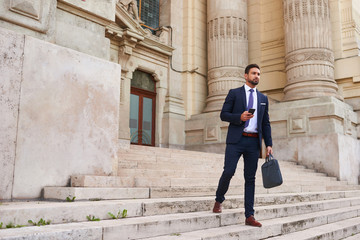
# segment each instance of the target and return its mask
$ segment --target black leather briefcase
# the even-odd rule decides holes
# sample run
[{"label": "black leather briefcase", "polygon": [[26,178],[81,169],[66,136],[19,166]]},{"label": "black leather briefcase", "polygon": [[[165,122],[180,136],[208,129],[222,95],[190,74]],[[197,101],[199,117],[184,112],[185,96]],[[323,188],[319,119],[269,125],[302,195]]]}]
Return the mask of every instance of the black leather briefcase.
[{"label": "black leather briefcase", "polygon": [[278,186],[280,186],[283,182],[282,174],[281,173],[279,164],[277,160],[273,158],[274,157],[270,154],[267,158],[266,156],[265,162],[261,167],[263,183],[264,188],[272,188]]}]

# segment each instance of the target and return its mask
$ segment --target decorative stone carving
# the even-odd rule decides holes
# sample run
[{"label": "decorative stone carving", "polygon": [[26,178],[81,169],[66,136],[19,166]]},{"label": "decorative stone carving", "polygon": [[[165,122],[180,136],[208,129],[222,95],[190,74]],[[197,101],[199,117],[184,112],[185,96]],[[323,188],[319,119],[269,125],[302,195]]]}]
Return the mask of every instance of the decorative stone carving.
[{"label": "decorative stone carving", "polygon": [[37,1],[31,0],[33,1],[19,0],[11,0],[10,5],[10,10],[18,13],[28,17],[33,18],[37,20],[40,18],[40,13],[42,4],[42,0]]},{"label": "decorative stone carving", "polygon": [[359,56],[360,51],[359,35],[360,31],[360,17],[358,7],[355,5],[358,4],[353,1],[348,1],[345,3],[341,4],[342,8],[340,14],[341,12],[341,34],[343,53],[343,57]]},{"label": "decorative stone carving", "polygon": [[[244,39],[247,40],[247,34],[244,34],[243,28],[244,29],[246,29],[247,24],[246,20],[241,18],[228,16],[226,18],[226,27],[225,26],[225,22],[223,17],[220,18],[220,21],[218,21],[218,18],[209,21],[208,24],[208,30],[209,34],[208,37],[208,41],[214,39],[214,38],[218,39],[220,37],[218,36],[228,39],[236,38],[240,39]],[[220,29],[220,33],[219,35],[218,29]],[[220,25],[218,25],[218,22],[220,22]]]},{"label": "decorative stone carving", "polygon": [[344,134],[347,135],[352,135],[352,123],[350,115],[352,112],[349,110],[345,110],[344,119]]},{"label": "decorative stone carving", "polygon": [[161,30],[157,31],[157,36],[159,37],[159,41],[167,45],[171,44],[170,43],[170,29],[166,27],[160,27],[160,29]]},{"label": "decorative stone carving", "polygon": [[289,117],[288,122],[288,135],[296,134],[300,134],[300,133],[304,134],[307,133],[308,129],[308,121],[309,121],[307,116],[303,116],[301,117]]},{"label": "decorative stone carving", "polygon": [[118,60],[119,58],[119,63],[122,67],[122,72],[128,72],[130,66],[128,66],[129,60],[132,55],[133,50],[138,42],[143,40],[144,38],[130,31],[125,31],[123,34],[121,42],[120,40],[119,49],[119,55]]},{"label": "decorative stone carving", "polygon": [[206,101],[207,105],[204,112],[219,111],[228,92],[232,88],[241,86],[245,81],[243,77],[245,67],[248,63],[247,19],[247,5],[246,1],[216,0],[207,0],[208,11],[207,21],[208,33],[208,84],[209,94]]},{"label": "decorative stone carving", "polygon": [[306,61],[310,61],[314,60],[325,61],[331,63],[335,62],[334,61],[334,56],[333,52],[328,50],[329,49],[307,49],[304,51],[296,51],[298,52],[288,54],[286,58],[286,66],[288,66],[292,64],[300,63]]},{"label": "decorative stone carving", "polygon": [[243,75],[243,71],[236,68],[235,69],[227,68],[223,68],[219,70],[217,69],[214,70],[209,72],[208,76],[208,80],[209,96],[217,95],[219,94],[226,95],[230,89],[238,87],[241,85],[241,82],[237,80],[240,79]]},{"label": "decorative stone carving", "polygon": [[205,135],[204,133],[205,139],[204,137],[204,142],[213,141],[217,141],[218,139],[218,135],[219,135],[218,133],[219,131],[217,126],[207,126],[205,130]]},{"label": "decorative stone carving", "polygon": [[127,71],[128,73],[128,68],[126,67],[132,54],[132,49],[131,47],[126,45],[123,45],[119,47],[119,63],[122,67],[123,66],[122,72],[126,73]]},{"label": "decorative stone carving", "polygon": [[212,71],[209,71],[208,76],[208,80],[212,80],[222,78],[229,78],[227,77],[236,78],[241,78],[244,74],[244,69],[222,69],[218,70],[216,69]]},{"label": "decorative stone carving", "polygon": [[337,92],[338,88],[334,78],[334,54],[332,51],[331,26],[329,12],[329,0],[284,0],[285,40],[286,58],[285,56],[287,79],[287,84],[284,89],[285,95],[284,100],[293,100],[324,96],[335,96],[340,98]]},{"label": "decorative stone carving", "polygon": [[0,19],[14,23],[22,26],[42,33],[46,33],[50,26],[50,21],[53,21],[53,16],[55,12],[56,6],[56,0],[45,0],[47,1],[39,0],[4,0],[0,2]]},{"label": "decorative stone carving", "polygon": [[133,15],[136,21],[141,24],[144,23],[139,17],[138,12],[137,4],[136,0],[119,0],[118,2],[126,9],[129,14]]}]

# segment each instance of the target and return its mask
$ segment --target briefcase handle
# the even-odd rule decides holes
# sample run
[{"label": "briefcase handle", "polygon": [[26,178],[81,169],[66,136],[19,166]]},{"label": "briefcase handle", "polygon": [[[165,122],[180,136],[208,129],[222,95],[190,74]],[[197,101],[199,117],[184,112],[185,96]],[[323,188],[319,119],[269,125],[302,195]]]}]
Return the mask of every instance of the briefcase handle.
[{"label": "briefcase handle", "polygon": [[269,160],[273,160],[273,155],[271,154],[268,155],[270,156],[266,156],[265,161],[266,162],[271,161]]}]

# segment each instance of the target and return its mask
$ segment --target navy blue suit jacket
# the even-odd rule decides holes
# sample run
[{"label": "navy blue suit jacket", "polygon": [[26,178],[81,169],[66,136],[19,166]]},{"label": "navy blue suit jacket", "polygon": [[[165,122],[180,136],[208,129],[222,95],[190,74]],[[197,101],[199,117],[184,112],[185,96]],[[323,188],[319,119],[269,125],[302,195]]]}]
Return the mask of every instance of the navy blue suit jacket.
[{"label": "navy blue suit jacket", "polygon": [[[226,98],[221,112],[220,117],[222,121],[226,121],[230,123],[228,129],[226,143],[237,143],[243,135],[242,134],[244,130],[245,124],[240,118],[242,113],[247,110],[245,87],[243,86],[238,88],[230,90]],[[264,95],[258,91],[256,91],[257,95],[257,109],[254,114],[257,114],[257,125],[259,137],[259,144],[261,147],[262,139],[263,137],[266,146],[272,146],[271,128],[270,123],[268,111],[268,107],[269,105],[267,96]]]}]

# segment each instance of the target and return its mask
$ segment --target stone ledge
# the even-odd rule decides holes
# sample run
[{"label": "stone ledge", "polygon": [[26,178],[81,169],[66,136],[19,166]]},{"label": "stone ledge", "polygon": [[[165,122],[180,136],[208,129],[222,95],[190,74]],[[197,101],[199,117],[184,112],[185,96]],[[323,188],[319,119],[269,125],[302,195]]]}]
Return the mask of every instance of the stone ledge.
[{"label": "stone ledge", "polygon": [[150,197],[150,192],[149,188],[92,188],[88,187],[84,188],[72,187],[44,187],[44,198],[47,199],[66,200],[67,197],[76,197],[76,200],[105,200],[126,199],[141,199]]}]

